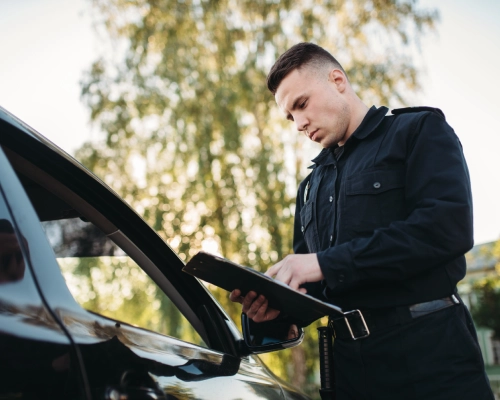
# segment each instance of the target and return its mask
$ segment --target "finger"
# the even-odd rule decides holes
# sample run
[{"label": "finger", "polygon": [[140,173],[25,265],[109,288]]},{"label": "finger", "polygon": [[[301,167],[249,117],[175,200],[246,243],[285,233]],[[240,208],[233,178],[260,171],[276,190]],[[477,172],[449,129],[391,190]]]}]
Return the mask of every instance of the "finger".
[{"label": "finger", "polygon": [[266,315],[266,320],[272,320],[278,317],[280,313],[280,311],[275,309],[269,308],[269,306]]},{"label": "finger", "polygon": [[[267,298],[266,300],[264,297],[264,301],[261,303],[259,302],[254,304],[252,310],[252,319],[256,322],[262,322],[266,321],[265,316],[266,318],[266,313],[268,306]],[[260,305],[257,309],[257,304],[261,304]]]},{"label": "finger", "polygon": [[281,261],[277,263],[268,269],[265,273],[265,275],[272,277],[276,275],[280,270],[282,266],[284,260],[281,260]]},{"label": "finger", "polygon": [[299,290],[300,285],[304,283],[305,283],[303,278],[304,277],[300,276],[295,275],[297,276],[292,276],[289,283],[288,284],[291,288],[295,290]]},{"label": "finger", "polygon": [[276,275],[274,279],[278,280],[283,283],[289,285],[292,279],[292,275],[293,271],[289,267],[285,266],[283,266]]},{"label": "finger", "polygon": [[[290,272],[290,279],[289,286],[295,290],[299,290],[301,285],[310,281],[310,279],[309,281],[310,276],[304,273],[301,273],[302,271],[296,268]],[[316,281],[316,277],[314,275],[313,278],[312,282]],[[317,280],[320,280],[322,275],[321,275],[319,276],[318,276]]]},{"label": "finger", "polygon": [[[252,304],[247,304],[246,307],[244,305],[244,311],[247,315],[248,316],[253,319],[258,313],[262,306],[266,304],[267,303],[267,299],[262,295],[261,295],[257,297],[250,303]],[[264,307],[267,308],[267,306]]]},{"label": "finger", "polygon": [[266,298],[265,300],[255,314],[253,318],[254,322],[264,322],[269,321],[276,318],[279,315],[280,311],[270,308],[269,309],[268,301]]},{"label": "finger", "polygon": [[248,315],[248,313],[251,309],[252,306],[254,306],[254,309],[260,307],[262,301],[258,304],[254,305],[254,302],[257,301],[257,293],[253,291],[249,291],[246,296],[244,296],[242,303],[242,312]]},{"label": "finger", "polygon": [[241,296],[241,292],[239,289],[235,289],[230,293],[229,297],[231,301],[240,303],[240,305],[243,301],[243,297]]},{"label": "finger", "polygon": [[307,293],[307,289],[302,287],[299,287],[298,290],[299,292],[305,294]]}]

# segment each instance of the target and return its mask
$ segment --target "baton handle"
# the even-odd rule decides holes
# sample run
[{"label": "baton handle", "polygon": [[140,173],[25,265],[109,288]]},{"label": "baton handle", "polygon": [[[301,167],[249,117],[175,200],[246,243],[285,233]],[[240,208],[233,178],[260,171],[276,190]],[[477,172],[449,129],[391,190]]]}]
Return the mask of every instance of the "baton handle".
[{"label": "baton handle", "polygon": [[320,393],[322,400],[335,400],[335,381],[333,361],[332,334],[330,327],[319,327],[318,330],[319,348],[320,372],[321,386]]}]

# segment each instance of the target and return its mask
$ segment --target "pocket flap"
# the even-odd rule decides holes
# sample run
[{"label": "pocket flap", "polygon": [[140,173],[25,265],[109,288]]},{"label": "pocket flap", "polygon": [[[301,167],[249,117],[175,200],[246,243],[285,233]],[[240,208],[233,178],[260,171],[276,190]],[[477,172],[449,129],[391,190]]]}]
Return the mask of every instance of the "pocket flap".
[{"label": "pocket flap", "polygon": [[378,194],[396,188],[401,188],[405,186],[404,177],[405,172],[404,168],[399,168],[397,169],[389,169],[379,170],[363,171],[360,173],[350,176],[346,182],[346,195],[371,194]]}]

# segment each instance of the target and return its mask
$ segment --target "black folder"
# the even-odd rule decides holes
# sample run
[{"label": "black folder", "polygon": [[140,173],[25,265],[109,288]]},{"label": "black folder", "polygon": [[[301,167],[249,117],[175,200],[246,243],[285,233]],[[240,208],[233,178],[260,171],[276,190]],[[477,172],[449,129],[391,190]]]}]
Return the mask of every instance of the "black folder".
[{"label": "black folder", "polygon": [[199,252],[184,266],[183,271],[230,292],[235,289],[240,289],[244,295],[250,291],[265,295],[269,302],[269,306],[280,311],[285,314],[301,321],[311,321],[327,315],[342,316],[342,311],[340,307],[321,301],[307,294],[304,294],[292,289],[288,286],[251,268],[240,265],[222,257],[204,252]]}]

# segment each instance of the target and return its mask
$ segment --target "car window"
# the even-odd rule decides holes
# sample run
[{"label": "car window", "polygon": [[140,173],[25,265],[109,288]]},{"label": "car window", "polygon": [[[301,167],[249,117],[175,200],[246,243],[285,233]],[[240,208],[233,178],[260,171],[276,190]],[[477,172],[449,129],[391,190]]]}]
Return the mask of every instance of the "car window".
[{"label": "car window", "polygon": [[121,249],[94,225],[79,218],[70,218],[42,222],[47,237],[53,248],[68,287],[75,299],[82,307],[97,314],[199,345],[206,346],[200,336],[175,305],[146,273]]}]

